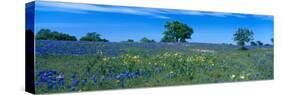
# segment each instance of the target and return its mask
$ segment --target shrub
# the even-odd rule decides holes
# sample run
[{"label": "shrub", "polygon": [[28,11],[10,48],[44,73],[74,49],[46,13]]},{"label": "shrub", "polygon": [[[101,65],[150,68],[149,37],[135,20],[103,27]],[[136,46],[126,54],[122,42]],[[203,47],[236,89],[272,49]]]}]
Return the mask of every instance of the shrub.
[{"label": "shrub", "polygon": [[58,32],[49,30],[50,29],[41,29],[36,35],[36,39],[39,40],[62,40],[73,41],[77,41],[76,37],[74,36],[70,36],[70,35]]}]

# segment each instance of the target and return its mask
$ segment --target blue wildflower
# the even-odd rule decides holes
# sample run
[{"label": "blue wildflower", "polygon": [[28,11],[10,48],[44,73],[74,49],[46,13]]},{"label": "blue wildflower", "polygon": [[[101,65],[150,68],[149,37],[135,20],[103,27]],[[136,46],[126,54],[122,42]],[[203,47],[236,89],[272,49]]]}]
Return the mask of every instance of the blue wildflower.
[{"label": "blue wildflower", "polygon": [[76,79],[76,73],[72,73],[71,77],[72,79]]},{"label": "blue wildflower", "polygon": [[92,85],[95,85],[97,82],[97,80],[95,76],[92,76]]},{"label": "blue wildflower", "polygon": [[51,89],[55,89],[56,87],[56,81],[55,81],[51,79],[50,78],[47,82],[48,88]]},{"label": "blue wildflower", "polygon": [[71,91],[76,91],[76,87],[71,87]]},{"label": "blue wildflower", "polygon": [[86,86],[87,80],[87,79],[83,79],[82,82],[83,87],[85,84]]},{"label": "blue wildflower", "polygon": [[59,74],[57,77],[56,77],[58,81],[60,87],[63,87],[64,85],[64,73]]},{"label": "blue wildflower", "polygon": [[241,64],[239,65],[239,69],[243,69],[247,66]]},{"label": "blue wildflower", "polygon": [[72,80],[71,86],[74,87],[78,85],[80,81],[81,80],[73,79]]},{"label": "blue wildflower", "polygon": [[171,72],[167,74],[168,79],[169,78],[171,78],[175,77],[175,75],[173,71],[171,71]]},{"label": "blue wildflower", "polygon": [[48,87],[48,89],[56,89],[59,84],[60,88],[64,83],[63,84],[64,79],[64,75],[62,72],[58,77],[57,75],[57,71],[53,70],[49,70],[51,71],[42,71],[38,73],[38,75],[39,79],[36,81],[36,85],[38,86],[46,83]]},{"label": "blue wildflower", "polygon": [[162,70],[162,68],[158,67],[156,69],[155,67],[155,72],[158,73],[160,73]]}]

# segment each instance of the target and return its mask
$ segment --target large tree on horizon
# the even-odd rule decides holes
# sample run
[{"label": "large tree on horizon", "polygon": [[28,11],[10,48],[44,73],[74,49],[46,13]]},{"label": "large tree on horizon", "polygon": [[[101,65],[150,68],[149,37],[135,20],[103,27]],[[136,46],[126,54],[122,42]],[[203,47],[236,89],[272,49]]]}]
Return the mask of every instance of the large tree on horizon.
[{"label": "large tree on horizon", "polygon": [[163,42],[186,42],[186,39],[191,39],[191,35],[193,34],[193,29],[187,25],[178,21],[173,21],[169,22],[166,22],[165,26],[164,24],[165,29],[164,33],[163,31],[164,37],[160,40]]},{"label": "large tree on horizon", "polygon": [[239,28],[233,36],[234,36],[234,42],[235,40],[240,47],[241,45],[241,49],[246,49],[245,46],[245,44],[253,40],[254,39],[253,36],[254,35],[253,31],[250,30],[246,28]]}]

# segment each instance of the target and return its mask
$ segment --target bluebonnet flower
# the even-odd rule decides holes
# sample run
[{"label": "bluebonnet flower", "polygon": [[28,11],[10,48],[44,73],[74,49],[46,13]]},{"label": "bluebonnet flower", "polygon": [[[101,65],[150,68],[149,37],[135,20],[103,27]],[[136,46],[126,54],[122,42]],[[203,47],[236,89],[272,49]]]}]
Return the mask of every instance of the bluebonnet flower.
[{"label": "bluebonnet flower", "polygon": [[124,79],[128,77],[128,74],[127,73],[123,73],[116,76],[116,78],[120,80],[120,79]]},{"label": "bluebonnet flower", "polygon": [[205,77],[204,80],[209,81],[211,79],[209,77]]},{"label": "bluebonnet flower", "polygon": [[119,74],[116,76],[116,79],[119,80],[120,86],[120,87],[124,88],[125,84],[125,79],[130,78],[136,78],[140,76],[140,71],[138,70],[134,72],[132,72],[126,71],[126,72]]},{"label": "bluebonnet flower", "polygon": [[108,75],[109,77],[113,77],[114,75],[114,68],[112,68],[108,70]]},{"label": "bluebonnet flower", "polygon": [[76,88],[74,87],[69,88],[72,90],[70,91],[76,91]]},{"label": "bluebonnet flower", "polygon": [[155,70],[156,73],[160,73],[162,70],[162,68],[160,67],[156,67]]},{"label": "bluebonnet flower", "polygon": [[50,76],[55,74],[58,73],[54,70],[51,70],[47,72],[47,75],[51,75]]},{"label": "bluebonnet flower", "polygon": [[87,80],[87,79],[83,79],[82,82],[83,87],[85,84],[86,86]]},{"label": "bluebonnet flower", "polygon": [[71,86],[74,87],[78,85],[80,81],[81,80],[73,79],[72,80]]},{"label": "bluebonnet flower", "polygon": [[47,84],[49,90],[50,89],[56,89],[58,84],[60,87],[65,83],[63,83],[64,79],[64,74],[62,73],[58,76],[56,78],[57,71],[53,70],[48,70],[50,71],[42,71],[38,73],[38,75],[39,79],[36,81],[36,85],[39,86],[43,84]]},{"label": "bluebonnet flower", "polygon": [[140,72],[138,71],[134,72],[132,72],[130,77],[132,78],[136,78],[140,76]]},{"label": "bluebonnet flower", "polygon": [[70,87],[72,91],[76,91],[76,87],[77,89],[76,85],[77,87],[80,81],[75,79],[72,79],[71,86]]},{"label": "bluebonnet flower", "polygon": [[206,66],[206,67],[209,72],[213,71],[213,68],[210,66]]},{"label": "bluebonnet flower", "polygon": [[101,77],[101,81],[104,81],[105,80],[105,76],[103,74]]},{"label": "bluebonnet flower", "polygon": [[266,60],[262,60],[256,64],[254,65],[258,67],[262,67],[266,66]]},{"label": "bluebonnet flower", "polygon": [[143,74],[144,76],[149,77],[151,75],[148,71],[144,71]]},{"label": "bluebonnet flower", "polygon": [[259,79],[261,76],[261,74],[260,73],[256,73],[254,77],[255,79]]},{"label": "bluebonnet flower", "polygon": [[247,66],[241,64],[239,65],[239,69],[243,69]]},{"label": "bluebonnet flower", "polygon": [[92,85],[95,85],[97,82],[97,80],[95,76],[93,74],[92,79]]},{"label": "bluebonnet flower", "polygon": [[129,78],[129,72],[127,71],[124,73],[122,73],[116,76],[116,79],[120,81],[119,84],[121,88],[124,88],[125,84],[125,79],[128,78]]},{"label": "bluebonnet flower", "polygon": [[76,79],[76,73],[74,73],[76,72],[72,73],[71,78],[71,83],[70,88],[72,91],[76,91],[77,89],[76,85],[77,86],[78,86],[80,82],[80,80]]},{"label": "bluebonnet flower", "polygon": [[256,77],[260,77],[261,75],[262,74],[258,73],[257,72]]},{"label": "bluebonnet flower", "polygon": [[88,65],[84,70],[84,71],[88,76],[91,75],[90,71],[90,67]]},{"label": "bluebonnet flower", "polygon": [[171,71],[171,72],[167,74],[168,79],[169,78],[171,78],[175,77],[175,75],[173,71]]},{"label": "bluebonnet flower", "polygon": [[58,81],[60,87],[63,87],[64,85],[64,73],[59,74],[57,77],[56,77]]},{"label": "bluebonnet flower", "polygon": [[47,82],[49,90],[50,89],[55,89],[56,87],[56,81],[52,80],[54,79],[49,79]]},{"label": "bluebonnet flower", "polygon": [[76,73],[72,73],[71,77],[72,79],[76,79]]}]

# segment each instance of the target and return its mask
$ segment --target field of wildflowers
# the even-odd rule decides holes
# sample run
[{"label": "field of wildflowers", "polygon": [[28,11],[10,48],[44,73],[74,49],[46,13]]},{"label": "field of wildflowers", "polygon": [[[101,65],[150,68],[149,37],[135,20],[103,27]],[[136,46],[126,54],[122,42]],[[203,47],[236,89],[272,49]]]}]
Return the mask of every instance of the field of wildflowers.
[{"label": "field of wildflowers", "polygon": [[273,47],[249,47],[250,49],[245,51],[239,50],[238,46],[225,44],[215,44],[193,43],[188,44],[180,43],[147,43],[109,42],[94,42],[72,41],[36,41],[36,50],[35,77],[36,93],[47,93],[70,92],[96,90],[149,87],[179,85],[210,83],[219,83],[243,81],[256,80],[266,80],[273,79]]}]

